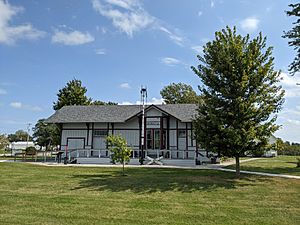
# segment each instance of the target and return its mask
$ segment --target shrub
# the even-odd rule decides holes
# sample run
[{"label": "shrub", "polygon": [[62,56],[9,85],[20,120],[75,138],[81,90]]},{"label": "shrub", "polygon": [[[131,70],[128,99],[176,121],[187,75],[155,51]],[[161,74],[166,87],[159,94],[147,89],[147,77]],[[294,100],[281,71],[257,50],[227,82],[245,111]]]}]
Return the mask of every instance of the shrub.
[{"label": "shrub", "polygon": [[290,145],[292,146],[286,146],[282,149],[278,150],[278,155],[285,155],[296,156],[300,156],[300,147],[295,145]]},{"label": "shrub", "polygon": [[36,149],[35,147],[31,146],[29,148],[28,146],[25,150],[26,154],[35,154],[37,150]]},{"label": "shrub", "polygon": [[300,166],[300,158],[297,158],[297,160],[296,167],[299,168]]}]

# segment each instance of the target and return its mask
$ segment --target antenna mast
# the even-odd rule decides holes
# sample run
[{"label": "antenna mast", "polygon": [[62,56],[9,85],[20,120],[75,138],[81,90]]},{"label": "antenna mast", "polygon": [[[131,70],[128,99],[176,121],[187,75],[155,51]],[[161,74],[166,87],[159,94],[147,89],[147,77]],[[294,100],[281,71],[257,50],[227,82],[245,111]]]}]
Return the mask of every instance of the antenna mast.
[{"label": "antenna mast", "polygon": [[141,149],[140,162],[142,166],[143,164],[144,158],[145,140],[145,104],[147,100],[147,88],[143,86],[141,86],[141,90],[140,92],[141,96],[142,112],[142,119],[141,136]]}]

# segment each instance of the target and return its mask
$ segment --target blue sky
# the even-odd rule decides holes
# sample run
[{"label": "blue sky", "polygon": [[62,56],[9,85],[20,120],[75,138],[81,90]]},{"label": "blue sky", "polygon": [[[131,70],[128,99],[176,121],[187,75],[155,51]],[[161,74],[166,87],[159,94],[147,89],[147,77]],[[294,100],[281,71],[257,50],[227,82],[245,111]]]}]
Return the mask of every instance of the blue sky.
[{"label": "blue sky", "polygon": [[148,89],[148,102],[158,103],[162,101],[159,92],[163,87],[173,82],[183,82],[192,85],[196,90],[200,80],[190,69],[191,65],[197,65],[196,55],[201,54],[202,46],[214,37],[214,32],[223,28],[227,25],[237,27],[238,32],[244,35],[248,33],[253,37],[260,31],[268,38],[268,45],[274,46],[275,68],[282,71],[282,84],[286,92],[286,102],[278,117],[278,122],[283,127],[275,134],[285,140],[300,142],[300,86],[295,86],[300,80],[300,73],[293,76],[288,75],[287,69],[295,54],[285,39],[281,38],[284,30],[289,30],[292,26],[293,18],[287,17],[284,11],[288,9],[288,4],[296,2],[284,0],[197,0],[182,1],[166,0],[161,1],[141,0],[112,0],[62,1],[14,0],[6,1],[0,0],[0,133],[11,133],[18,129],[26,129],[26,123],[35,124],[38,119],[48,117],[53,113],[52,106],[56,98],[56,93],[73,77],[79,78],[88,89],[87,95],[95,100],[112,101],[124,104],[136,104],[139,99],[139,90],[141,85],[146,85]]}]

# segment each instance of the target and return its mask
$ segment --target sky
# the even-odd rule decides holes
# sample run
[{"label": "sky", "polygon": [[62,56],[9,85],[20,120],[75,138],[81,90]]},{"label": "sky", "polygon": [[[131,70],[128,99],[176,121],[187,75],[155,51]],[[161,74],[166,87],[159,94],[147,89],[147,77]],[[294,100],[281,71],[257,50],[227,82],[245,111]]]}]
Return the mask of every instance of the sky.
[{"label": "sky", "polygon": [[284,11],[289,10],[288,4],[297,2],[286,0],[165,0],[160,1],[146,0],[88,0],[84,1],[72,0],[0,0],[0,133],[12,133],[19,129],[27,130],[27,123],[35,124],[38,119],[49,117],[53,112],[53,102],[57,100],[56,93],[70,80],[74,78],[80,79],[88,90],[86,95],[95,100],[118,102],[120,104],[137,104],[140,99],[140,85],[146,86],[148,91],[148,103],[161,103],[160,90],[168,84],[182,82],[189,84],[196,90],[201,83],[198,77],[191,71],[190,66],[198,66],[196,55],[201,54],[203,45],[214,38],[214,32],[221,30],[227,25],[231,27],[236,26],[239,34],[255,37],[260,31],[267,39],[267,46],[274,46],[275,69],[281,71],[281,84],[286,91],[285,102],[276,122],[282,127],[274,134],[286,141],[300,142],[300,86],[295,85],[300,82],[300,73],[293,76],[288,74],[288,66],[295,56],[295,52],[282,37],[284,31],[291,29],[294,18],[288,17]]}]

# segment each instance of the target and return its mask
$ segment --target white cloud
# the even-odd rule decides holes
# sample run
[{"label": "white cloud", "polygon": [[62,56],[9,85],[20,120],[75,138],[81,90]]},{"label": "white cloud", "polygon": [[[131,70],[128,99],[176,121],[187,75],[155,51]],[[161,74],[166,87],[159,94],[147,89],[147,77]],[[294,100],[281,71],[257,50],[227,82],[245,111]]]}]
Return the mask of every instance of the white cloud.
[{"label": "white cloud", "polygon": [[105,55],[106,53],[105,49],[96,49],[95,52],[97,55]]},{"label": "white cloud", "polygon": [[25,10],[21,7],[16,7],[4,2],[5,1],[0,1],[0,43],[7,44],[14,44],[16,41],[20,39],[35,40],[44,36],[45,36],[46,33],[35,28],[29,23],[24,24],[15,26],[10,24],[10,22],[13,18],[15,16]]},{"label": "white cloud", "polygon": [[240,25],[243,30],[247,32],[252,32],[256,30],[257,30],[258,26],[260,22],[260,20],[259,19],[253,16],[251,17],[246,18],[240,22]]},{"label": "white cloud", "polygon": [[19,109],[23,109],[33,111],[42,111],[42,108],[38,106],[35,106],[24,104],[20,102],[11,102],[10,105],[12,108]]},{"label": "white cloud", "polygon": [[198,14],[199,17],[203,15],[203,12],[201,11],[199,11]]},{"label": "white cloud", "polygon": [[121,105],[133,105],[133,103],[131,102],[125,101],[121,103],[118,104]]},{"label": "white cloud", "polygon": [[[154,97],[149,100],[147,100],[146,104],[149,105],[153,104],[156,105],[164,104],[164,100],[161,98],[156,98]],[[141,101],[137,101],[136,104],[139,105],[141,104]]]},{"label": "white cloud", "polygon": [[23,122],[14,120],[5,119],[1,119],[0,122],[0,124],[16,125],[25,125],[26,123],[27,122]]},{"label": "white cloud", "polygon": [[125,32],[128,36],[132,37],[134,33],[140,30],[148,27],[155,21],[154,17],[153,17],[146,12],[138,1],[132,0],[105,0],[107,1],[99,0],[92,0],[92,5],[94,10],[103,16],[111,20],[114,26],[120,30],[121,32]]},{"label": "white cloud", "polygon": [[214,1],[212,0],[211,1],[210,5],[212,9],[215,5]]},{"label": "white cloud", "polygon": [[107,28],[98,26],[96,26],[96,29],[97,31],[103,33],[101,34],[106,34],[107,32]]},{"label": "white cloud", "polygon": [[22,108],[22,103],[20,102],[12,102],[11,101],[10,106],[14,108],[19,108],[17,109]]},{"label": "white cloud", "polygon": [[134,1],[130,0],[106,0],[106,2],[112,5],[113,5],[126,9],[132,9],[132,5],[134,4]]},{"label": "white cloud", "polygon": [[[135,33],[144,29],[150,28],[153,30],[158,30],[168,35],[171,40],[178,45],[183,46],[184,39],[179,33],[179,29],[172,29],[172,31],[166,27],[166,23],[149,14],[143,7],[139,0],[92,0],[92,5],[93,9],[101,15],[107,18],[112,21],[113,26],[130,37],[133,37],[134,33]],[[95,29],[101,29],[99,27]],[[106,33],[106,29],[105,31],[102,33]]]},{"label": "white cloud", "polygon": [[179,64],[183,64],[181,61],[175,58],[169,57],[163,57],[165,58],[161,58],[161,62],[166,65],[170,66],[174,66]]},{"label": "white cloud", "polygon": [[282,82],[280,82],[283,87],[283,88],[285,91],[285,97],[287,98],[300,97],[300,86],[296,84],[300,84],[300,73],[298,73],[293,76],[287,74],[282,72],[280,75],[281,81]]},{"label": "white cloud", "polygon": [[1,88],[0,89],[0,95],[6,95],[7,93],[7,91]]},{"label": "white cloud", "polygon": [[[282,124],[282,128],[275,132],[275,135],[281,138],[285,141],[296,142],[300,143],[299,131],[300,129],[300,118],[299,116],[291,119],[289,118],[284,118],[279,116],[278,119],[278,124]],[[291,115],[293,116],[292,113]]]},{"label": "white cloud", "polygon": [[170,39],[175,43],[180,46],[183,46],[184,38],[180,36],[175,34],[166,28],[162,26],[159,26],[159,28],[157,28],[167,34]]},{"label": "white cloud", "polygon": [[198,45],[196,46],[192,46],[191,49],[193,50],[198,54],[202,54],[203,52],[203,46]]},{"label": "white cloud", "polygon": [[[150,105],[154,104],[155,105],[159,105],[164,104],[164,100],[161,98],[156,98],[154,97],[150,99],[150,100],[151,101],[147,100],[146,105]],[[137,101],[134,103],[127,101],[123,101],[125,102],[120,103],[120,105],[141,105],[141,101]]]},{"label": "white cloud", "polygon": [[93,36],[89,33],[88,32],[84,33],[76,30],[74,31],[68,32],[56,30],[53,36],[52,37],[52,42],[55,43],[60,43],[66,45],[80,45],[92,42],[95,40]]},{"label": "white cloud", "polygon": [[128,84],[130,83],[122,83],[121,85],[120,83],[120,88],[126,89],[130,89],[132,87]]}]

